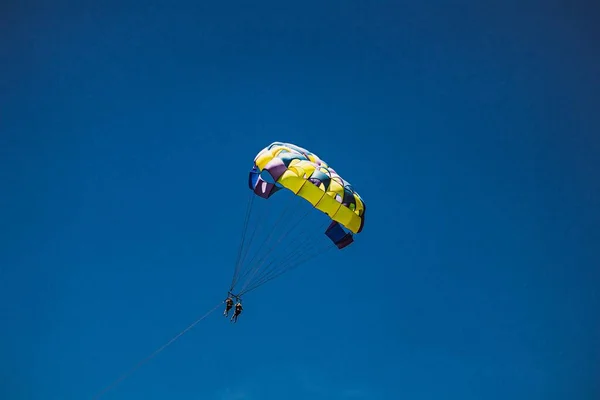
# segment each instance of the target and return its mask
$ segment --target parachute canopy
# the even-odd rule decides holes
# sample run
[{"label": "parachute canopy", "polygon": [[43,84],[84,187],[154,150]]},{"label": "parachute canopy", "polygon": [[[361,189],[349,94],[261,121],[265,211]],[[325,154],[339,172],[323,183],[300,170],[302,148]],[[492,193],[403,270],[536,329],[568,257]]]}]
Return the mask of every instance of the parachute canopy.
[{"label": "parachute canopy", "polygon": [[[340,250],[353,243],[353,235],[362,232],[365,221],[366,204],[350,183],[343,178],[330,166],[315,154],[297,145],[283,142],[273,142],[262,150],[255,156],[253,166],[249,173],[248,184],[251,191],[238,257],[230,290],[240,296],[331,248],[331,242]],[[246,235],[250,222],[255,198],[265,199],[263,215],[256,217],[256,223],[248,241]],[[245,267],[244,262],[250,251],[251,245],[259,230],[269,234]],[[320,216],[325,219],[325,224],[321,229],[330,240],[328,245],[324,247],[317,230],[321,224],[313,221]],[[287,225],[273,244],[261,255],[264,246],[270,246],[275,231],[283,225]],[[278,218],[274,217],[276,209],[287,206]],[[240,289],[233,290],[239,281],[245,281]],[[295,200],[300,198],[301,203],[307,204],[305,209]],[[248,248],[244,251],[242,249],[246,243]],[[279,191],[288,192],[276,195]],[[280,256],[274,255],[279,250]],[[291,197],[296,199],[285,199]]]},{"label": "parachute canopy", "polygon": [[349,182],[344,179],[331,167],[315,154],[294,144],[274,142],[259,152],[254,161],[254,166],[250,174],[249,186],[260,197],[268,198],[280,188],[288,189],[298,196],[306,200],[319,210],[354,233],[360,233],[363,229],[366,208],[365,203]]}]

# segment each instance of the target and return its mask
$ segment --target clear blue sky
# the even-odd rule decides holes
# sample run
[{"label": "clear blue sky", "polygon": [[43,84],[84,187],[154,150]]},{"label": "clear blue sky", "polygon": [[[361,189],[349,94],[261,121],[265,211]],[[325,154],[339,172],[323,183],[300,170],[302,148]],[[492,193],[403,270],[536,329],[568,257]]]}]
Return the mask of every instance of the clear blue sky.
[{"label": "clear blue sky", "polygon": [[365,228],[350,248],[306,265],[256,290],[245,299],[245,312],[236,326],[226,322],[218,310],[103,397],[107,399],[236,400],[597,399],[600,393],[599,203],[600,91],[595,10],[578,5],[454,3],[338,1],[268,2],[90,2],[45,4],[3,4],[0,13],[0,242],[0,397],[7,400],[36,399],[53,400],[88,399],[221,300],[229,285],[247,199],[247,173],[255,154],[272,141],[288,141],[313,150],[353,184],[369,206]]}]

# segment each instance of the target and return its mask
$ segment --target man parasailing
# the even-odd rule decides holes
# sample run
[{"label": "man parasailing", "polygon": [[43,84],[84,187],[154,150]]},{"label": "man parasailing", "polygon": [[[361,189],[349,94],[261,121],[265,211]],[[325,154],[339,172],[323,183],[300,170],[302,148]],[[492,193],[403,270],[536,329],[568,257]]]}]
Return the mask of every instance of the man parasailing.
[{"label": "man parasailing", "polygon": [[226,307],[223,313],[223,314],[226,318],[228,315],[229,310],[233,307],[233,300],[230,295],[225,301]]},{"label": "man parasailing", "polygon": [[242,301],[238,301],[235,307],[234,313],[230,321],[236,323],[238,318],[241,313],[243,309],[241,302]]}]

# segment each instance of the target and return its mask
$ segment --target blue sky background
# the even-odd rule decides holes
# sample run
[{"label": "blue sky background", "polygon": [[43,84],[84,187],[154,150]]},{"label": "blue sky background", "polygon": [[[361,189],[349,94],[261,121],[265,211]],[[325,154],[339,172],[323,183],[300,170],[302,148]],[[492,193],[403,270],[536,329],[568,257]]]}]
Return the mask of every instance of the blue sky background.
[{"label": "blue sky background", "polygon": [[2,4],[0,46],[0,243],[0,396],[4,399],[88,399],[221,300],[230,283],[247,197],[247,172],[256,153],[272,141],[289,141],[314,151],[348,179],[368,204],[367,224],[352,246],[289,273],[248,295],[240,322],[234,327],[216,312],[102,398],[109,399],[320,400],[355,399],[597,399],[600,392],[599,225],[600,77],[594,10],[580,4],[444,2],[165,2],[112,2]]}]

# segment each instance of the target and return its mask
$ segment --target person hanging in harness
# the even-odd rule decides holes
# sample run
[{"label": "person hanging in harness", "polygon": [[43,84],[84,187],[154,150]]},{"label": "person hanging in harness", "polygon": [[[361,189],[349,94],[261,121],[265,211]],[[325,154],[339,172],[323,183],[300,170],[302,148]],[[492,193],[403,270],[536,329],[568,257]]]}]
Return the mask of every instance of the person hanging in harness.
[{"label": "person hanging in harness", "polygon": [[225,301],[226,307],[223,313],[224,316],[227,317],[230,310],[233,306],[233,301],[230,295],[228,297]]},{"label": "person hanging in harness", "polygon": [[238,318],[241,313],[243,309],[242,305],[240,301],[239,300],[235,306],[235,308],[234,313],[231,319],[232,322],[236,323]]}]

